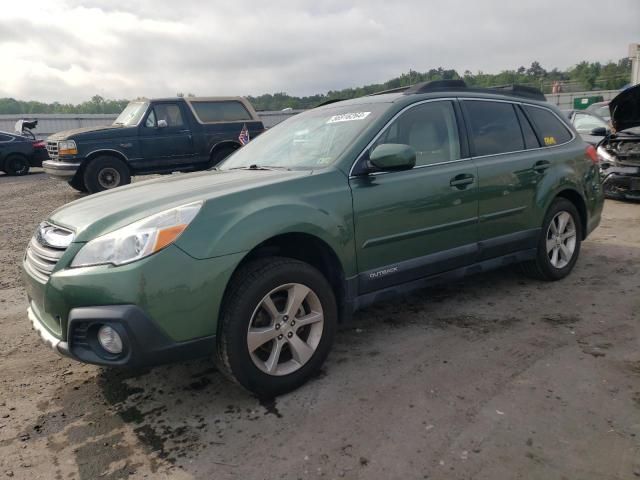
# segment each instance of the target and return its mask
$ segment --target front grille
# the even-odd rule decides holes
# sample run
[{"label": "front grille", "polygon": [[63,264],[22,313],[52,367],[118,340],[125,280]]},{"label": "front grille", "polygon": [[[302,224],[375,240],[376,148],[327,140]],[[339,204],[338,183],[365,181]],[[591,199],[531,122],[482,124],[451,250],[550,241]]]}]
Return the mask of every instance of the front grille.
[{"label": "front grille", "polygon": [[53,230],[58,238],[73,236],[73,232],[59,227],[47,224],[42,224],[29,243],[25,256],[25,267],[33,277],[43,283],[47,282],[51,274],[57,263],[64,253],[67,247],[56,247],[49,244],[44,240],[42,233],[43,229]]},{"label": "front grille", "polygon": [[48,154],[51,159],[57,159],[58,157],[58,143],[49,141],[47,143],[47,150]]}]

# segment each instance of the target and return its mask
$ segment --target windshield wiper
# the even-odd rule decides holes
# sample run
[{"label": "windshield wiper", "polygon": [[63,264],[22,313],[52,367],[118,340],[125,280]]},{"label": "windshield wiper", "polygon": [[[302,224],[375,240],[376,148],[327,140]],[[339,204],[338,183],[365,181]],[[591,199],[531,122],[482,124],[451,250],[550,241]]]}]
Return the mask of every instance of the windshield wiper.
[{"label": "windshield wiper", "polygon": [[289,168],[280,166],[271,166],[252,164],[252,165],[241,167],[235,167],[228,169],[231,170],[236,170],[240,169],[245,170],[289,170]]}]

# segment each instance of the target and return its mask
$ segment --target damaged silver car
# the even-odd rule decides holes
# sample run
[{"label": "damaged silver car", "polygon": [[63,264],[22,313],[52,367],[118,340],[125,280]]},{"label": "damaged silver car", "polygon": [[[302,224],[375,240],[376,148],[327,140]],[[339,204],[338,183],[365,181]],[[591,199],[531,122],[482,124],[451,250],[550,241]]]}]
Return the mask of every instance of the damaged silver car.
[{"label": "damaged silver car", "polygon": [[608,104],[611,115],[612,132],[604,137],[597,145],[597,153],[603,178],[604,193],[607,198],[625,200],[640,200],[640,83],[623,91]]}]

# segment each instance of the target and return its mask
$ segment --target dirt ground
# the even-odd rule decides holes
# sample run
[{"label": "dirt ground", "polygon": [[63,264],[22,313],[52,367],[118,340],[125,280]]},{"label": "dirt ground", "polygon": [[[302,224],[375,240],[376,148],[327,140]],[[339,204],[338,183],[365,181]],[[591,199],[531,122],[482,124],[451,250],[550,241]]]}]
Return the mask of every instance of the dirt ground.
[{"label": "dirt ground", "polygon": [[260,401],[226,380],[205,360],[134,372],[107,370],[62,359],[42,344],[29,326],[19,266],[24,249],[37,224],[54,208],[79,197],[66,185],[38,173],[21,178],[0,177],[0,478],[103,479],[141,478],[214,479],[560,479],[640,479],[640,205],[607,201],[602,225],[585,243],[573,275],[558,283],[540,283],[507,269],[477,276],[364,310],[341,331],[322,373],[301,389],[272,401]]}]

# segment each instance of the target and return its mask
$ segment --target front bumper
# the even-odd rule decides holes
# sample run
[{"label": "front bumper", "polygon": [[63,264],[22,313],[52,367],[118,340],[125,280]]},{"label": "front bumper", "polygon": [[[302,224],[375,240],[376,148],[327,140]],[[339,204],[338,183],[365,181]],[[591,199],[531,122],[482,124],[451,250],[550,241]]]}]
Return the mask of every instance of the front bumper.
[{"label": "front bumper", "polygon": [[29,306],[27,310],[28,317],[31,323],[32,327],[36,332],[44,343],[60,354],[68,356],[68,344],[55,336],[49,330],[37,316],[33,307]]},{"label": "front bumper", "polygon": [[[82,245],[73,243],[48,278],[36,278],[23,263],[23,275],[29,300],[31,323],[45,341],[59,353],[84,362],[105,365],[149,365],[209,354],[215,347],[215,336],[217,329],[217,318],[225,288],[236,266],[244,255],[240,253],[208,259],[197,260],[172,245],[147,258],[118,267],[102,266],[69,269],[69,264]],[[121,357],[100,356],[95,349],[95,334],[99,324],[108,324],[127,337],[129,352]]]},{"label": "front bumper", "polygon": [[640,167],[612,165],[602,169],[601,173],[603,177],[603,187],[605,194],[608,198],[628,200],[640,200]]},{"label": "front bumper", "polygon": [[68,179],[73,177],[79,169],[81,165],[81,160],[66,161],[56,160],[48,160],[41,163],[44,170],[48,175],[64,179]]},{"label": "front bumper", "polygon": [[[85,363],[107,366],[121,366],[132,367],[151,366],[159,364],[208,356],[215,352],[215,335],[182,342],[176,342],[167,337],[151,319],[136,305],[119,305],[114,306],[80,307],[71,310],[67,326],[66,342],[56,337],[37,316],[37,310],[30,306],[27,312],[32,325],[44,343],[60,354]],[[97,329],[106,324],[116,330],[122,339],[124,348],[122,354],[114,355],[106,352],[97,341]]]}]

